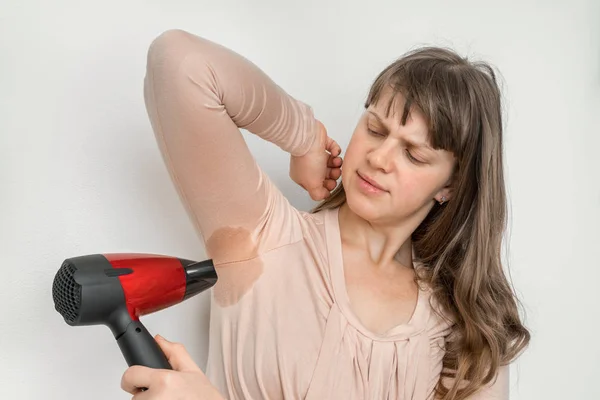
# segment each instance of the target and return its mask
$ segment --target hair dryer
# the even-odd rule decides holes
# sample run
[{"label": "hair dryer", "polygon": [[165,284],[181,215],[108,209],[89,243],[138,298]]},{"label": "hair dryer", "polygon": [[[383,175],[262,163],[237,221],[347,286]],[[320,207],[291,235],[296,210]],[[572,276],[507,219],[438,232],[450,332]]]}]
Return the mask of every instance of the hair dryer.
[{"label": "hair dryer", "polygon": [[212,260],[197,262],[163,255],[132,253],[111,253],[86,255],[65,259],[54,278],[52,291],[55,308],[63,317],[66,323],[72,326],[105,325],[110,328],[128,365],[139,365],[155,368],[172,369],[157,343],[140,321],[139,317],[172,306],[208,289],[216,283],[217,277]]}]

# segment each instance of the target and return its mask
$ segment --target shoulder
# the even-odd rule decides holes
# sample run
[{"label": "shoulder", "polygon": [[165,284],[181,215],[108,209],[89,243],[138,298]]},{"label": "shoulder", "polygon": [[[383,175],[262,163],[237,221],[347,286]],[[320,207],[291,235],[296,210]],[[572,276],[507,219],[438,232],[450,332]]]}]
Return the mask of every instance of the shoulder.
[{"label": "shoulder", "polygon": [[[442,360],[445,354],[448,340],[451,338],[454,332],[455,323],[449,314],[444,311],[436,297],[434,291],[430,285],[425,282],[420,281],[420,294],[424,310],[423,333],[426,337],[429,343],[430,352],[430,356],[432,363],[432,367],[437,370],[441,370]],[[419,266],[415,264],[415,269]]]},{"label": "shoulder", "polygon": [[432,288],[426,283],[420,282],[422,299],[426,313],[426,318],[424,322],[423,333],[424,339],[429,352],[427,356],[429,373],[428,386],[428,392],[432,394],[441,376],[443,368],[443,363],[449,341],[453,334],[455,325],[447,314],[448,313],[444,313],[434,295]]},{"label": "shoulder", "polygon": [[337,210],[334,209],[322,209],[316,212],[308,211],[299,211],[300,215],[309,223],[322,226],[326,224],[329,216]]},{"label": "shoulder", "polygon": [[454,330],[455,323],[449,314],[445,312],[436,297],[431,287],[425,283],[421,283],[422,287],[421,289],[429,310],[426,326],[426,332],[431,342],[434,341],[439,343],[444,342],[450,337]]},{"label": "shoulder", "polygon": [[306,211],[298,211],[298,213],[304,237],[311,237],[322,242],[326,242],[327,236],[333,228],[331,224],[333,210],[329,209],[324,209],[316,212]]}]

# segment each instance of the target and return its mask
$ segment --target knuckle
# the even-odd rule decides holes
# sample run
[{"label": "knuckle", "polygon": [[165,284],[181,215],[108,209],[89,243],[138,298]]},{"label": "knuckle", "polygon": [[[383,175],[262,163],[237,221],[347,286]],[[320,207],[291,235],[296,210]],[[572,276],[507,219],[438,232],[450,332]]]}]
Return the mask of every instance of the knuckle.
[{"label": "knuckle", "polygon": [[163,372],[161,371],[156,378],[159,385],[163,387],[170,387],[173,383],[173,374],[167,372]]},{"label": "knuckle", "polygon": [[136,365],[131,367],[127,368],[122,375],[120,384],[122,389],[126,389],[131,386],[132,373],[133,374],[134,374],[136,369]]}]

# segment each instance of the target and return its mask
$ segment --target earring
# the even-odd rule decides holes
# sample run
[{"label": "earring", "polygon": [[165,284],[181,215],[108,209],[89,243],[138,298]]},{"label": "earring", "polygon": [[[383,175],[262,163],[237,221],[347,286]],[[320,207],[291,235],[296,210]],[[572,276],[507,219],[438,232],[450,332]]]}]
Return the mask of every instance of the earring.
[{"label": "earring", "polygon": [[446,201],[446,197],[444,195],[439,203],[439,205],[443,205]]}]

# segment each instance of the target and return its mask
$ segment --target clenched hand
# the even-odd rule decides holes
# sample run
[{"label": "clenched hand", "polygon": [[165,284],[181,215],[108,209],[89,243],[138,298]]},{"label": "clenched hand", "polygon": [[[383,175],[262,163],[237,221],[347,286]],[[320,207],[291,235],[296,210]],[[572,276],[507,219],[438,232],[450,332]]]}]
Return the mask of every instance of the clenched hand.
[{"label": "clenched hand", "polygon": [[[160,336],[156,336],[156,340],[174,370],[156,369],[140,366],[130,366],[123,375],[121,383],[122,389],[133,395],[133,400],[224,400],[202,371],[193,360],[182,344],[170,342]],[[144,387],[148,389],[144,392],[139,389]]]},{"label": "clenched hand", "polygon": [[302,156],[291,156],[290,161],[290,178],[307,191],[312,199],[316,201],[322,200],[330,196],[330,192],[336,187],[336,181],[341,175],[342,158],[340,157],[341,151],[341,147],[332,139],[328,135],[325,126],[319,121],[317,121],[319,129],[317,136],[311,148],[308,153]]}]

